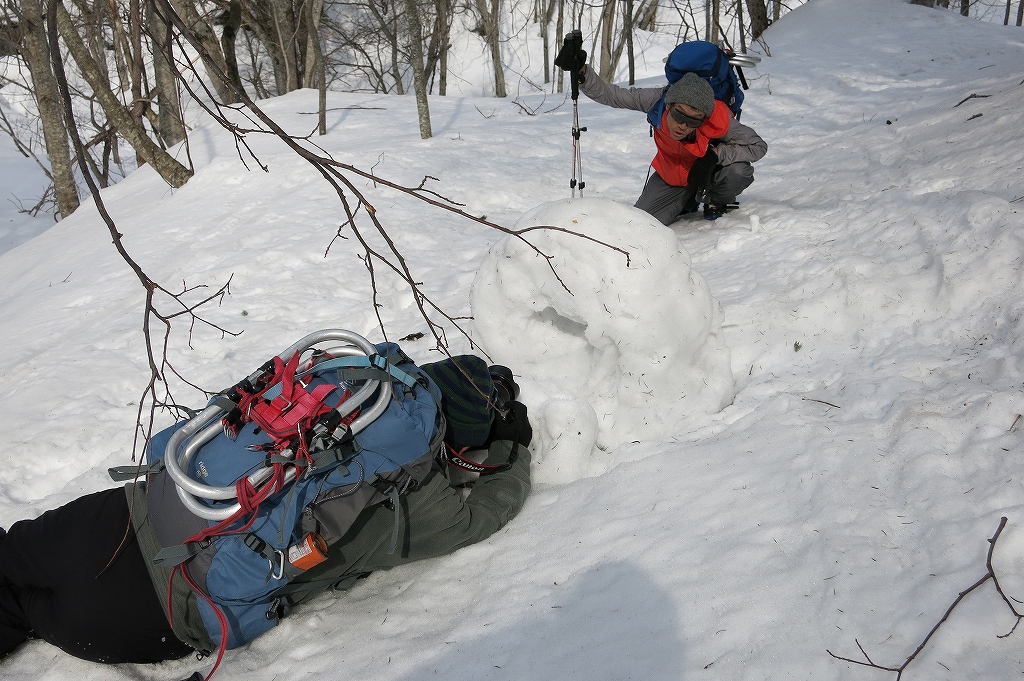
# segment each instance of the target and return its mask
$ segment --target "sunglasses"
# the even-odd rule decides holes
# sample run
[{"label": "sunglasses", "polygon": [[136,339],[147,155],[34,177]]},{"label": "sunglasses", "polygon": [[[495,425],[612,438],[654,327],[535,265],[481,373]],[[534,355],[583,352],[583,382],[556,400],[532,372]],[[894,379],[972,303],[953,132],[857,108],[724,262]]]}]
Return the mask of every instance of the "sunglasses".
[{"label": "sunglasses", "polygon": [[682,111],[674,107],[669,108],[669,112],[673,120],[677,123],[692,128],[699,128],[704,122],[706,117],[702,116],[698,117],[689,115]]}]

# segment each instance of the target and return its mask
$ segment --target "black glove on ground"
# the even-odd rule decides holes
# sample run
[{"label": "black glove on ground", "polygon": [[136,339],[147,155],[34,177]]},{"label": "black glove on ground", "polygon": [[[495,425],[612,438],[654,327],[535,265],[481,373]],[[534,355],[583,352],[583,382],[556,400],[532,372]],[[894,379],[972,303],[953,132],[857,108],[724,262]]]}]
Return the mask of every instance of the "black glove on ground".
[{"label": "black glove on ground", "polygon": [[574,72],[578,72],[586,64],[587,52],[582,49],[582,32],[578,29],[576,29],[565,35],[562,47],[559,52],[554,61],[555,65],[565,71]]},{"label": "black glove on ground", "polygon": [[691,167],[687,181],[687,185],[695,187],[699,190],[706,189],[711,180],[714,170],[718,163],[718,157],[717,153],[713,147],[709,145],[705,156],[697,159]]}]

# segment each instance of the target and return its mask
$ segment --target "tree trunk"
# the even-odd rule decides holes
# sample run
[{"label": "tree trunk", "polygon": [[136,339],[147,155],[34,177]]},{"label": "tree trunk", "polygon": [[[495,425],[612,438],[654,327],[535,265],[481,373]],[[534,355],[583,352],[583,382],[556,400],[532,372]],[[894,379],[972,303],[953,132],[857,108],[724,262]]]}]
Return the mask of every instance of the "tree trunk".
[{"label": "tree trunk", "polygon": [[323,6],[322,0],[308,0],[308,10],[305,14],[307,42],[306,56],[305,87],[310,88],[316,86],[318,90],[318,133],[322,136],[327,134],[326,123],[326,70],[319,32]]},{"label": "tree trunk", "polygon": [[[239,102],[232,88],[225,82],[228,73],[228,69],[220,42],[212,28],[198,13],[190,0],[168,0],[171,6],[204,48],[203,60],[207,73],[219,99],[226,104],[231,104]],[[159,2],[157,6],[159,11]]]},{"label": "tree trunk", "polygon": [[275,64],[275,73],[278,95],[284,94],[299,88],[300,84],[299,75],[299,65],[296,52],[297,25],[295,19],[290,0],[266,0],[270,6],[273,23],[273,38],[277,45],[280,62]]},{"label": "tree trunk", "polygon": [[303,72],[302,87],[307,88],[315,87],[319,77],[317,62],[317,54],[321,51],[319,37],[319,28],[322,11],[323,0],[304,0],[302,5],[304,12],[300,20],[306,25],[304,30],[306,44],[304,49],[305,61]]},{"label": "tree trunk", "polygon": [[21,6],[24,13],[19,17],[22,27],[24,48],[22,52],[32,77],[33,89],[43,130],[44,141],[51,168],[51,173],[59,212],[64,219],[69,216],[80,206],[73,172],[67,131],[63,117],[63,106],[56,80],[51,69],[50,55],[44,22],[45,14],[41,5],[37,0],[21,0]]},{"label": "tree trunk", "polygon": [[615,9],[617,0],[604,0],[600,21],[600,52],[598,72],[603,80],[610,82],[614,80],[612,57],[612,42],[615,19]]},{"label": "tree trunk", "polygon": [[712,12],[712,26],[710,42],[711,42],[717,45],[719,43],[721,30],[720,25],[720,0],[711,0]]},{"label": "tree trunk", "polygon": [[751,35],[752,41],[756,41],[769,26],[767,10],[764,0],[746,0],[748,10]]},{"label": "tree trunk", "polygon": [[631,86],[635,84],[635,60],[633,38],[634,19],[633,14],[633,0],[625,0],[624,30],[627,49],[628,71],[628,84]]},{"label": "tree trunk", "polygon": [[225,63],[225,71],[226,79],[240,89],[243,87],[238,67],[236,48],[237,34],[241,26],[242,14],[241,0],[230,0],[225,14],[221,37],[221,45]]},{"label": "tree trunk", "polygon": [[780,18],[782,5],[782,0],[773,0],[773,9],[772,20],[776,21]]},{"label": "tree trunk", "polygon": [[[434,17],[431,29],[428,32],[430,36],[424,62],[425,75],[428,83],[427,92],[431,92],[433,79],[440,61],[444,58],[444,71],[441,75],[441,84],[446,91],[447,52],[450,41],[451,18],[449,9],[450,5],[447,0],[432,0],[431,5],[434,12]],[[421,14],[421,26],[424,19]]]},{"label": "tree trunk", "polygon": [[1020,28],[1024,22],[1024,0],[1021,0],[1018,5],[1017,16],[1015,25]]},{"label": "tree trunk", "polygon": [[[117,4],[117,0],[106,0],[105,6],[111,26],[113,51],[114,60],[119,82],[125,84],[130,82],[130,78],[132,58],[132,50],[128,33],[125,28],[120,9]],[[106,62],[105,58],[100,56],[103,53],[95,53],[97,59]]]},{"label": "tree trunk", "polygon": [[[132,53],[131,68],[131,86],[132,100],[129,107],[129,111],[136,124],[141,128],[143,127],[144,113],[148,103],[143,100],[142,89],[143,72],[142,67],[142,12],[140,0],[130,0],[129,4]],[[105,58],[97,58],[96,62],[101,68],[103,79],[109,86],[109,78],[107,74]],[[140,167],[145,160],[137,154],[136,163]]]},{"label": "tree trunk", "polygon": [[740,53],[746,53],[747,49],[746,42],[746,36],[744,22],[743,5],[742,0],[736,0],[736,14],[739,27],[740,49]]},{"label": "tree trunk", "polygon": [[20,53],[19,45],[21,33],[20,25],[12,20],[8,23],[0,24],[0,57],[13,56],[18,56]]},{"label": "tree trunk", "polygon": [[153,11],[152,5],[147,5],[147,14],[148,28],[153,41],[153,51],[155,86],[157,109],[157,132],[166,147],[171,147],[184,139],[184,128],[181,116],[180,103],[172,57],[173,43],[168,25]]},{"label": "tree trunk", "polygon": [[[559,48],[563,39],[564,31],[564,0],[558,0],[558,14],[556,28],[556,38],[559,42]],[[557,92],[561,94],[564,90],[564,72],[560,69],[556,69],[557,81]]]},{"label": "tree trunk", "polygon": [[961,0],[960,11],[961,15],[965,17],[969,17],[970,0]]},{"label": "tree trunk", "polygon": [[652,32],[656,30],[656,25],[658,5],[658,1],[650,0],[641,6],[636,25],[639,29]]},{"label": "tree trunk", "polygon": [[423,59],[423,33],[417,0],[405,0],[406,15],[410,38],[410,52],[414,81],[414,89],[417,105],[420,132],[422,140],[432,138],[431,124],[426,90],[427,85]]},{"label": "tree trunk", "polygon": [[399,44],[398,46],[399,27],[397,1],[391,4],[394,10],[393,29],[390,35],[391,40],[390,44],[391,50],[391,66],[397,94],[404,95],[404,86],[399,61]]},{"label": "tree trunk", "polygon": [[495,75],[495,96],[498,98],[503,98],[507,96],[506,85],[500,48],[500,0],[491,0],[491,6],[488,35],[488,41],[490,45],[491,56]]},{"label": "tree trunk", "polygon": [[556,0],[548,0],[541,17],[540,22],[540,36],[542,39],[544,66],[543,75],[545,84],[551,83],[551,70],[550,41],[550,24],[555,10]]},{"label": "tree trunk", "polygon": [[438,82],[440,87],[438,91],[441,96],[446,96],[449,51],[451,46],[451,41],[450,37],[453,17],[452,12],[452,6],[450,0],[438,0],[437,9],[439,20],[440,36],[441,40],[439,50],[439,62],[438,64],[439,76]]},{"label": "tree trunk", "polygon": [[145,161],[150,164],[172,187],[181,187],[192,175],[192,171],[183,166],[153,142],[131,116],[111,90],[103,75],[76,31],[70,17],[62,4],[57,1],[57,27],[71,55],[104,111],[109,122]]}]

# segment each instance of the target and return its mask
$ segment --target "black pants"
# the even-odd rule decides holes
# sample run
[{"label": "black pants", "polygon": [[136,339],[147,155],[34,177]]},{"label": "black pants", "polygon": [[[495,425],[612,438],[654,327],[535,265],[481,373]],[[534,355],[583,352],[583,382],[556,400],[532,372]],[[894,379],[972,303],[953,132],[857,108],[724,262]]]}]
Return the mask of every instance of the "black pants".
[{"label": "black pants", "polygon": [[4,536],[0,528],[0,657],[8,654],[29,638],[41,638],[78,658],[105,663],[150,662],[181,658],[193,650],[174,636],[140,553],[134,531],[130,529],[128,503],[123,489],[114,489],[85,496],[31,520],[16,522]]}]

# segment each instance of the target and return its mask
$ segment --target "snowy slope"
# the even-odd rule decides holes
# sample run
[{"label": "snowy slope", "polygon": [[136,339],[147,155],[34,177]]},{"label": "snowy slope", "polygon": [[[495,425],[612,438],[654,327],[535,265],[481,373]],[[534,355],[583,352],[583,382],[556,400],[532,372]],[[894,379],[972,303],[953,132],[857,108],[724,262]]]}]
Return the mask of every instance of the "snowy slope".
[{"label": "snowy slope", "polygon": [[[682,221],[672,227],[721,306],[737,397],[720,413],[667,422],[661,435],[603,453],[597,473],[561,484],[539,483],[521,515],[497,536],[449,557],[374,575],[348,594],[323,598],[247,648],[230,653],[217,678],[498,679],[872,679],[885,674],[834,660],[826,651],[857,658],[857,640],[880,665],[902,664],[960,592],[984,575],[987,542],[1004,514],[1010,521],[997,546],[997,569],[1009,594],[1024,600],[1024,488],[1020,476],[1024,373],[1021,341],[1022,285],[1024,32],[891,0],[812,0],[773,26],[742,117],[771,144],[738,211],[714,223]],[[177,327],[171,357],[188,377],[214,389],[229,384],[308,329],[340,325],[378,339],[368,281],[352,239],[327,247],[344,216],[331,189],[278,142],[250,135],[249,142],[270,173],[244,168],[228,135],[208,125],[191,136],[196,177],[174,192],[145,168],[103,193],[128,249],[166,287],[231,284],[231,295],[206,316],[242,336],[225,338],[210,329]],[[0,526],[106,486],[105,467],[128,462],[136,405],[147,373],[140,333],[142,291],[91,206],[0,257],[0,404],[5,436],[0,473]],[[434,175],[433,189],[506,226],[538,204],[568,196],[571,106],[535,94],[520,98],[536,115],[507,100],[432,98],[434,139],[419,140],[413,98],[335,94],[327,137],[315,140],[340,159],[409,185]],[[497,233],[359,180],[428,292],[453,315],[470,315],[469,288]],[[990,585],[967,597],[903,679],[1006,679],[1024,672],[1019,633],[1000,639],[1015,622]],[[580,101],[587,194],[632,203],[641,187],[653,149],[643,116]],[[178,679],[209,662],[106,668],[74,660],[45,644],[31,644],[0,664],[7,679]],[[379,283],[383,317],[391,338],[425,330],[407,290],[392,280]],[[300,92],[266,103],[267,110],[294,133],[314,128],[315,94]],[[558,390],[540,368],[522,379],[524,400],[536,409]],[[419,360],[433,358],[425,340],[402,345]],[[195,405],[197,395],[177,385],[178,399]],[[455,352],[469,344],[450,333]]]}]

